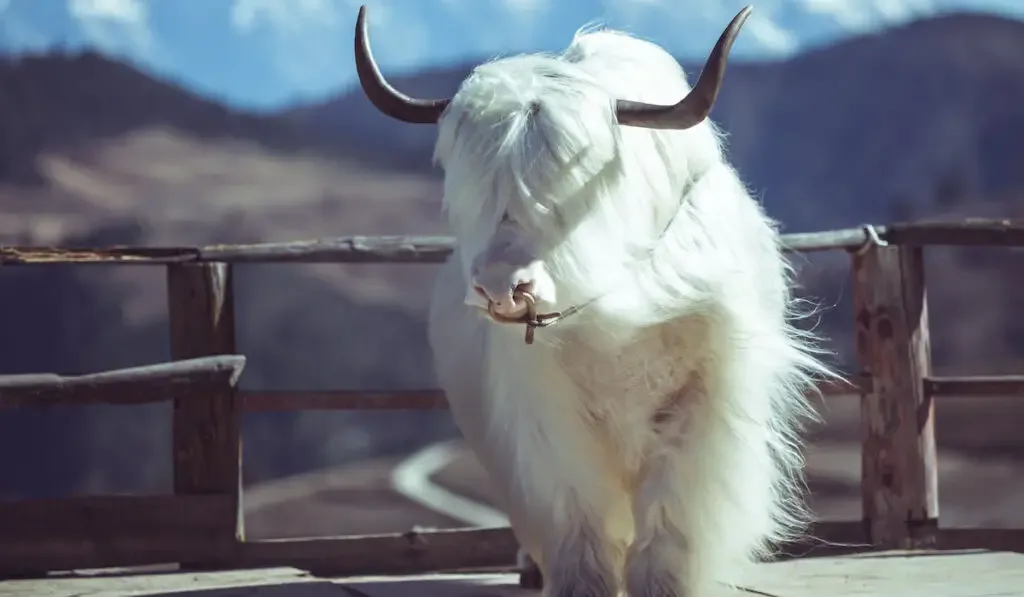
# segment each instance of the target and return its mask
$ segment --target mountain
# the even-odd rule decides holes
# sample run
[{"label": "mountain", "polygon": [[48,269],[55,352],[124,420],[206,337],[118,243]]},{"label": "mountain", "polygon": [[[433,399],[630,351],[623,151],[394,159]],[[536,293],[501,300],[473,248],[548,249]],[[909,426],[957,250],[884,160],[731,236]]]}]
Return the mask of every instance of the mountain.
[{"label": "mountain", "polygon": [[158,80],[133,67],[104,57],[96,51],[0,58],[0,171],[0,177],[9,182],[42,182],[38,160],[40,154],[50,149],[71,147],[101,139],[112,138],[149,127],[171,128],[203,139],[244,138],[277,151],[293,153],[312,150],[353,161],[360,159],[368,153],[308,131],[299,131],[281,119],[250,114],[207,99],[168,82]]},{"label": "mountain", "polygon": [[[730,64],[723,90],[711,117],[727,131],[731,159],[750,185],[761,195],[769,211],[793,231],[845,227],[926,213],[937,183],[960,196],[986,196],[1024,190],[1024,170],[1019,167],[1024,144],[1014,132],[1024,130],[1024,22],[982,15],[960,14],[913,22],[879,35],[863,36],[781,62]],[[287,115],[295,121],[339,133],[413,169],[429,169],[435,127],[408,125],[387,119],[371,107],[358,87],[333,100],[292,109]],[[390,78],[395,87],[416,96],[445,96],[453,93],[472,66],[464,66]],[[686,70],[694,79],[700,66],[690,64]]]},{"label": "mountain", "polygon": [[[0,0],[0,52],[46,52],[57,48],[98,50],[238,107],[273,109],[300,100],[327,97],[355,80],[350,59],[352,30],[359,0],[329,1],[206,0],[197,3],[174,0]],[[378,58],[387,70],[411,72],[497,53],[553,50],[565,44],[577,28],[597,20],[665,44],[671,52],[694,61],[705,56],[723,26],[748,0],[695,0],[679,1],[599,0],[364,0],[370,9]],[[1016,0],[891,0],[871,2],[860,0],[756,0],[754,13],[733,51],[745,60],[781,59],[855,36],[873,33],[906,22],[962,10],[985,11],[1005,16],[1024,18],[1024,5]]]},{"label": "mountain", "polygon": [[[433,127],[404,126],[384,119],[356,89],[330,102],[260,116],[210,100],[165,78],[94,52],[68,53],[7,60],[0,67],[0,243],[64,246],[279,241],[344,234],[432,234],[445,231],[439,212],[440,180],[428,164]],[[1024,215],[1019,168],[1024,151],[1019,135],[1024,76],[1016,59],[1024,48],[1022,23],[977,15],[958,15],[921,22],[776,62],[732,66],[716,117],[729,133],[730,149],[739,169],[788,229],[817,229],[902,218]],[[424,331],[426,296],[435,266],[247,265],[237,268],[239,349],[250,358],[241,384],[251,389],[410,388],[434,385]],[[79,373],[167,359],[165,280],[161,268],[1,268],[0,286],[0,374],[46,371]],[[167,405],[0,412],[0,497],[102,492],[154,492],[170,487]],[[1019,273],[1024,253],[1008,251],[935,249],[928,252],[935,362],[942,374],[1014,372],[1024,360],[1024,331],[1016,315],[1024,295]],[[446,412],[308,412],[246,416],[246,480],[254,482],[378,455],[397,454],[456,433]],[[848,272],[844,255],[796,259],[807,294],[825,307],[821,328],[848,365],[852,346]],[[469,67],[463,65],[396,81],[413,93],[449,93]]]},{"label": "mountain", "polygon": [[[282,119],[233,110],[93,51],[22,58],[0,62],[0,243],[61,246],[164,245],[275,241],[343,234],[439,233],[437,180],[373,167],[359,161],[365,149],[299,129]],[[433,271],[430,267],[318,266],[251,266],[237,267],[238,348],[250,358],[243,386],[256,389],[411,388],[434,386],[422,323],[422,292]],[[168,359],[167,314],[163,268],[0,268],[0,374],[52,371],[71,374],[157,362]],[[167,404],[123,408],[90,407],[32,411],[0,411],[0,498],[80,493],[166,491],[170,484]],[[328,412],[252,416],[246,419],[246,479],[256,481],[375,454],[403,452],[454,432],[446,413],[384,413]]]}]

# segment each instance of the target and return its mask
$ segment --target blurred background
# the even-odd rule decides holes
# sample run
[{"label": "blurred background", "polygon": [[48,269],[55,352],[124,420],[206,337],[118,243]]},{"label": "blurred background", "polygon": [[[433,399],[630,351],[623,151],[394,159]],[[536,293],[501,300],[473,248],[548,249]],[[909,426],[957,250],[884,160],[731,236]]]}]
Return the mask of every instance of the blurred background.
[{"label": "blurred background", "polygon": [[[349,234],[445,234],[440,214],[440,174],[430,163],[435,128],[391,122],[368,105],[355,81],[351,45],[358,0],[0,0],[0,244],[65,246],[172,245],[296,240]],[[733,52],[723,93],[711,117],[727,131],[730,160],[787,233],[927,218],[1024,217],[1024,3],[1017,0],[759,0]],[[445,412],[333,412],[246,415],[244,431],[247,531],[251,538],[399,531],[482,524],[495,514],[463,508],[461,516],[417,499],[403,487],[425,483],[486,505],[488,486]],[[246,389],[410,389],[436,386],[423,326],[433,266],[262,265],[237,268],[238,346],[249,359],[241,384]],[[671,50],[693,78],[719,33],[744,2],[733,0],[368,0],[375,55],[394,85],[413,95],[451,95],[474,64],[503,54],[564,49],[578,27],[599,22],[646,37]],[[163,268],[49,267],[0,270],[0,374],[52,371],[72,375],[169,359]],[[170,405],[0,411],[0,499],[170,491]],[[927,253],[935,371],[942,375],[1024,372],[1024,253],[1018,250],[932,248]],[[950,398],[938,404],[942,517],[955,525],[1024,526],[1024,406],[1011,400]],[[808,463],[814,509],[824,517],[859,517],[859,418],[856,396],[829,398],[822,407],[828,426],[814,428]],[[850,371],[853,345],[848,260],[842,253],[795,257],[804,296],[823,306],[818,329],[830,338],[841,365]]]}]

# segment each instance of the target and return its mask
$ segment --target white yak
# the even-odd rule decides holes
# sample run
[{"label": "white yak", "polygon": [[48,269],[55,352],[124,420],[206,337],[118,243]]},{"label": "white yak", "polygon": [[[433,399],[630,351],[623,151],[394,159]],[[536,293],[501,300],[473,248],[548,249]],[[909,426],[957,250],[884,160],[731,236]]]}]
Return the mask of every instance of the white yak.
[{"label": "white yak", "polygon": [[[444,171],[444,210],[457,246],[439,274],[430,300],[429,333],[438,378],[461,432],[488,473],[523,550],[539,564],[549,597],[703,597],[715,582],[734,584],[747,564],[771,553],[775,543],[801,531],[807,517],[802,498],[801,423],[815,414],[806,397],[818,377],[835,375],[821,360],[815,337],[794,327],[798,304],[792,293],[792,270],[785,258],[776,227],[724,157],[720,134],[707,118],[721,85],[729,50],[751,8],[744,8],[725,29],[692,90],[674,57],[652,43],[610,30],[580,30],[564,53],[510,56],[477,66],[450,99],[412,99],[385,82],[368,45],[365,6],[356,22],[356,66],[365,95],[385,115],[405,122],[438,125],[434,159]],[[524,326],[537,336],[524,342]]]}]

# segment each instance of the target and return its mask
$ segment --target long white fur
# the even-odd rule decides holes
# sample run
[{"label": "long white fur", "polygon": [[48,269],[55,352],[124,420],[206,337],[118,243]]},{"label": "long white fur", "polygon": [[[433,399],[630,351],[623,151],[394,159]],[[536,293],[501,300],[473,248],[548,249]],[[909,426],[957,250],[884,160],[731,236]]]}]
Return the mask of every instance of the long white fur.
[{"label": "long white fur", "polygon": [[[737,583],[747,563],[772,554],[772,544],[799,532],[807,517],[802,504],[801,422],[814,415],[806,397],[817,378],[835,376],[819,359],[814,337],[791,325],[798,313],[791,292],[791,270],[781,250],[777,230],[725,160],[718,131],[709,120],[686,131],[657,131],[616,125],[614,98],[673,104],[690,89],[678,62],[658,46],[615,31],[580,31],[564,54],[513,56],[479,66],[462,85],[440,124],[435,157],[445,170],[445,209],[459,249],[437,276],[428,325],[438,376],[459,427],[491,477],[521,545],[542,567],[548,596],[611,597],[623,590],[632,597],[701,597],[713,582]],[[545,311],[596,300],[556,326],[538,330],[536,344],[524,345],[522,327],[492,323],[464,301],[474,268],[521,268],[524,253],[551,286],[538,293]]]}]

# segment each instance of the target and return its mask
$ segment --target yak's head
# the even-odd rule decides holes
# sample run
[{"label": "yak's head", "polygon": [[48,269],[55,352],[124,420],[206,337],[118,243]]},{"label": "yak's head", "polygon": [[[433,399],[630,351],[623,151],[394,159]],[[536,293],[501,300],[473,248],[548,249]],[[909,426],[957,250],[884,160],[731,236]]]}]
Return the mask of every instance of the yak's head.
[{"label": "yak's head", "polygon": [[[440,125],[435,159],[445,170],[445,208],[457,240],[464,273],[467,304],[486,310],[495,319],[514,319],[523,315],[532,302],[540,312],[559,310],[586,300],[587,284],[622,264],[607,261],[623,260],[624,243],[612,240],[612,236],[652,237],[648,230],[664,225],[670,215],[639,205],[626,196],[611,206],[598,207],[599,197],[638,195],[622,185],[621,126],[672,131],[691,129],[705,120],[718,96],[730,48],[751,8],[744,8],[721,34],[692,90],[687,88],[680,69],[666,52],[623,51],[627,60],[660,61],[660,65],[620,63],[610,69],[587,60],[589,50],[575,45],[563,56],[529,55],[503,59],[478,66],[451,99],[416,99],[399,92],[385,80],[374,61],[368,41],[365,6],[360,9],[356,25],[355,54],[358,76],[366,96],[383,114],[408,123]],[[653,72],[674,74],[663,62],[678,70],[678,81],[653,82],[653,97],[670,99],[664,104],[624,100],[608,91],[618,85],[621,94],[634,93],[617,74],[648,68]],[[668,176],[655,170],[634,174],[632,179]],[[624,37],[606,39],[611,44],[625,44]],[[629,225],[643,230],[617,231]],[[631,223],[637,218],[646,219],[642,225]]]}]

